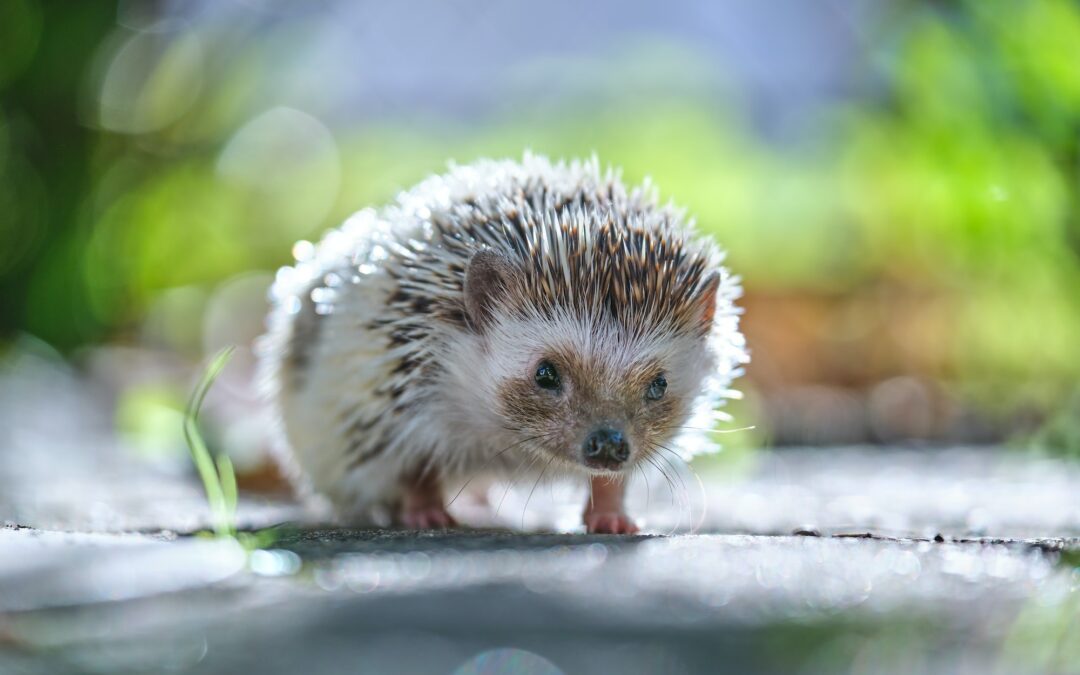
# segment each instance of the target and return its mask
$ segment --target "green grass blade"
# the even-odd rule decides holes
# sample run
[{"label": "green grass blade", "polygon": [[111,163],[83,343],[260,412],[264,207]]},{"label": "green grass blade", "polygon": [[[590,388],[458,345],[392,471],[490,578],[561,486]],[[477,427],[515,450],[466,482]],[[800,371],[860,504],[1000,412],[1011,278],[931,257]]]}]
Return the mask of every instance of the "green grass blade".
[{"label": "green grass blade", "polygon": [[232,466],[227,457],[222,461],[215,462],[198,428],[198,415],[208,391],[231,357],[235,348],[229,347],[219,352],[210,363],[193,392],[186,410],[183,428],[185,439],[204,488],[213,519],[215,533],[221,536],[231,536],[237,497],[236,481]]},{"label": "green grass blade", "polygon": [[219,453],[216,458],[217,473],[222,490],[224,513],[231,534],[234,533],[234,525],[238,502],[238,489],[234,467],[228,455],[224,453]]}]

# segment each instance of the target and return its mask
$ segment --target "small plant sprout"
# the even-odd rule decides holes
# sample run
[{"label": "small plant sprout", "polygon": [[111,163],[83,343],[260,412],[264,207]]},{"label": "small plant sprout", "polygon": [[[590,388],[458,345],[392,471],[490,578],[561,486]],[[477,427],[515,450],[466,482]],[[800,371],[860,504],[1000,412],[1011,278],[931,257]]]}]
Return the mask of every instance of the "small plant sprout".
[{"label": "small plant sprout", "polygon": [[207,393],[229,360],[235,348],[227,347],[216,354],[203,373],[191,396],[186,410],[183,427],[185,439],[203,485],[211,513],[214,533],[220,537],[235,537],[235,519],[238,497],[237,484],[234,469],[227,454],[219,453],[214,457],[198,429],[198,416]]}]

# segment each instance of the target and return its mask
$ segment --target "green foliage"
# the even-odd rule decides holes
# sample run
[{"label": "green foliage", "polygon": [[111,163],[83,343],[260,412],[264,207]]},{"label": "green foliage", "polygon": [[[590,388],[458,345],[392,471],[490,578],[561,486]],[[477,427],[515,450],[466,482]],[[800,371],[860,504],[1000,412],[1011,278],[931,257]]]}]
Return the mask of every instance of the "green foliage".
[{"label": "green foliage", "polygon": [[[6,320],[69,349],[83,341],[128,335],[177,288],[208,298],[214,286],[249,270],[271,270],[287,261],[293,240],[316,237],[358,208],[384,202],[451,159],[464,163],[482,156],[518,156],[526,148],[556,156],[590,155],[623,168],[630,182],[649,176],[723,243],[750,292],[814,293],[850,299],[879,286],[927,300],[900,338],[905,362],[937,364],[931,374],[961,396],[1002,414],[1022,408],[1052,409],[1080,376],[1074,345],[1080,344],[1080,166],[1075,162],[1080,103],[1080,6],[1064,0],[971,0],[959,3],[898,5],[870,39],[872,57],[855,77],[867,83],[864,94],[820,111],[808,143],[763,143],[731,96],[707,94],[706,79],[715,67],[703,55],[650,39],[589,60],[554,56],[515,73],[517,97],[476,124],[416,116],[327,127],[317,111],[280,106],[294,92],[268,90],[262,85],[319,34],[304,23],[272,24],[240,40],[231,26],[199,23],[149,41],[122,30],[102,41],[90,66],[76,143],[50,127],[41,129],[64,164],[41,162],[26,135],[54,99],[25,86],[16,104],[0,109],[0,207],[0,251],[0,274],[18,282],[1,300]],[[18,2],[7,13],[30,32],[7,47],[25,71],[23,84],[49,81],[46,65],[91,61],[84,37],[77,55],[45,37],[46,55],[26,66],[40,23],[34,3]],[[570,72],[583,96],[533,103],[528,94]],[[648,99],[626,83],[675,79],[682,94]]]}]

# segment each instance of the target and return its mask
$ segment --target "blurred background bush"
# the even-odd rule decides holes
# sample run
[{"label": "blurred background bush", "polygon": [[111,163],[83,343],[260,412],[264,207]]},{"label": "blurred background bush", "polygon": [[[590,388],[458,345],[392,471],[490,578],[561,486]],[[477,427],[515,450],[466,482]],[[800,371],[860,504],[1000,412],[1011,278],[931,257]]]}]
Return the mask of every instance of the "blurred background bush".
[{"label": "blurred background bush", "polygon": [[219,438],[254,485],[264,468],[264,425],[250,390],[250,341],[261,329],[268,281],[299,239],[315,239],[355,210],[387,200],[447,162],[520,155],[525,148],[561,158],[595,153],[634,182],[649,176],[729,250],[729,265],[745,279],[745,328],[753,354],[734,423],[757,428],[721,438],[733,449],[766,445],[1015,442],[1020,447],[1080,453],[1080,202],[1080,7],[1065,0],[878,1],[554,2],[136,1],[70,3],[9,0],[0,5],[0,300],[7,458],[47,434],[120,431],[125,454],[184,458],[178,424],[184,399],[205,356],[229,343],[243,346],[219,386],[216,415]]}]

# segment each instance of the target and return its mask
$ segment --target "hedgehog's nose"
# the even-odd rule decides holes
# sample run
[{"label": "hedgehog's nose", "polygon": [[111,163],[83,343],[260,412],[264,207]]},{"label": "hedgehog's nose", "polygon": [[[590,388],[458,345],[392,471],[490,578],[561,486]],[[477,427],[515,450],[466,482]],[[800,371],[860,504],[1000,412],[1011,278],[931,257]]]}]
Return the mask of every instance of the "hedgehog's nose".
[{"label": "hedgehog's nose", "polygon": [[615,470],[628,459],[630,453],[628,444],[621,432],[608,428],[602,428],[592,432],[586,439],[583,446],[585,463],[591,467],[610,469]]}]

